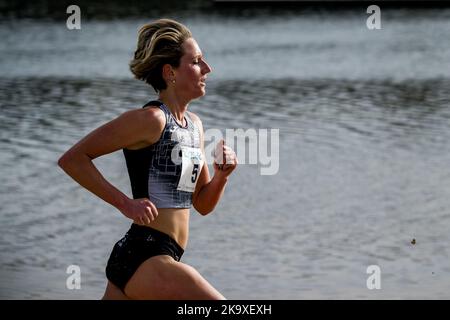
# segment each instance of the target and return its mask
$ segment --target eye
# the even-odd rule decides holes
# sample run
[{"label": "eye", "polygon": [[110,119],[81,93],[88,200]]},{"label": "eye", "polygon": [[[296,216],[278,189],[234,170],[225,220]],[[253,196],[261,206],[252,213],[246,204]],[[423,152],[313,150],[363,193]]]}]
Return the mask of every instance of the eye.
[{"label": "eye", "polygon": [[195,60],[194,59],[193,64],[199,64],[199,60]]}]

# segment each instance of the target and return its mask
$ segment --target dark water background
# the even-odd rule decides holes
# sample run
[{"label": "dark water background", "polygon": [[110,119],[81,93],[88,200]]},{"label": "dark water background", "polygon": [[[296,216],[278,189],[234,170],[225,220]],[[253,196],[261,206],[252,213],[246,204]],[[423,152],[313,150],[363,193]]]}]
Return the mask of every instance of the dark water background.
[{"label": "dark water background", "polygon": [[[205,128],[276,128],[280,130],[280,171],[274,176],[262,176],[258,165],[241,165],[230,181],[222,201],[211,216],[203,217],[192,211],[191,236],[184,260],[196,268],[229,299],[353,299],[450,299],[450,215],[450,143],[450,67],[450,9],[398,9],[382,12],[382,30],[367,30],[365,11],[289,13],[248,16],[230,16],[206,14],[176,16],[191,29],[214,70],[208,80],[207,95],[189,106],[202,118]],[[6,299],[98,299],[102,294],[106,280],[103,271],[112,246],[128,228],[129,222],[116,210],[79,187],[56,166],[57,158],[74,143],[94,128],[127,110],[138,107],[155,96],[151,88],[131,78],[127,65],[135,45],[137,28],[148,20],[131,18],[107,21],[93,20],[83,22],[80,31],[67,30],[65,21],[9,20],[0,22],[0,178],[0,235],[0,297]],[[94,160],[103,174],[122,191],[131,194],[123,156],[119,152]],[[72,264],[80,265],[82,275],[82,290],[66,290],[66,267]],[[381,266],[382,290],[368,290],[366,268],[373,264]]]}]

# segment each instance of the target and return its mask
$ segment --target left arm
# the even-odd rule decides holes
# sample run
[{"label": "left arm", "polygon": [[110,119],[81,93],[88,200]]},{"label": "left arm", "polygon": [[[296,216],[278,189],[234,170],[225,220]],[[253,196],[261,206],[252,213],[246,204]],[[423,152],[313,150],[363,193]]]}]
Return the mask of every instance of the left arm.
[{"label": "left arm", "polygon": [[[222,145],[222,150],[224,155],[224,159],[226,159],[226,164],[220,169],[218,164],[215,161],[213,165],[214,169],[214,175],[212,179],[210,179],[209,170],[206,161],[204,164],[193,194],[193,206],[201,215],[206,215],[213,211],[222,196],[224,192],[228,177],[237,166],[237,158],[233,150],[227,146],[222,141],[218,143]],[[206,160],[204,148],[204,137],[202,124],[199,118],[191,112],[192,119],[196,122],[200,130],[201,147],[204,159]]]}]

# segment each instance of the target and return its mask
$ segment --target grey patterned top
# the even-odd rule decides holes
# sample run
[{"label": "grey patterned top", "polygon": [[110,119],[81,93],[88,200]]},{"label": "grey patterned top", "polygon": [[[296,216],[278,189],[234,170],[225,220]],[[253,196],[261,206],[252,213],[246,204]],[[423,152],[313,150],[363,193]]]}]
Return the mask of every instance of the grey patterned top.
[{"label": "grey patterned top", "polygon": [[[200,132],[198,127],[192,120],[188,112],[185,113],[186,127],[184,127],[178,123],[166,105],[159,101],[151,101],[143,106],[157,106],[163,111],[166,117],[166,124],[158,142],[150,146],[137,150],[123,149],[131,184],[134,199],[141,198],[147,198],[154,203],[157,208],[190,208],[192,205],[192,192],[178,190],[178,186],[180,179],[182,169],[182,165],[179,160],[182,153],[180,147],[200,148]],[[199,172],[192,179],[196,184]],[[200,172],[202,168],[198,168]]]}]

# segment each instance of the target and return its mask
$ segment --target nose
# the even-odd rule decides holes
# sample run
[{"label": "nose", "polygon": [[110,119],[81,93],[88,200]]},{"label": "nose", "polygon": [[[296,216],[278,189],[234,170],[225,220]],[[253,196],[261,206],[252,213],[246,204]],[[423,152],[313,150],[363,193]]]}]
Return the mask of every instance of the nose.
[{"label": "nose", "polygon": [[201,73],[205,74],[209,73],[213,70],[212,69],[209,64],[205,61],[204,60],[203,72]]}]

